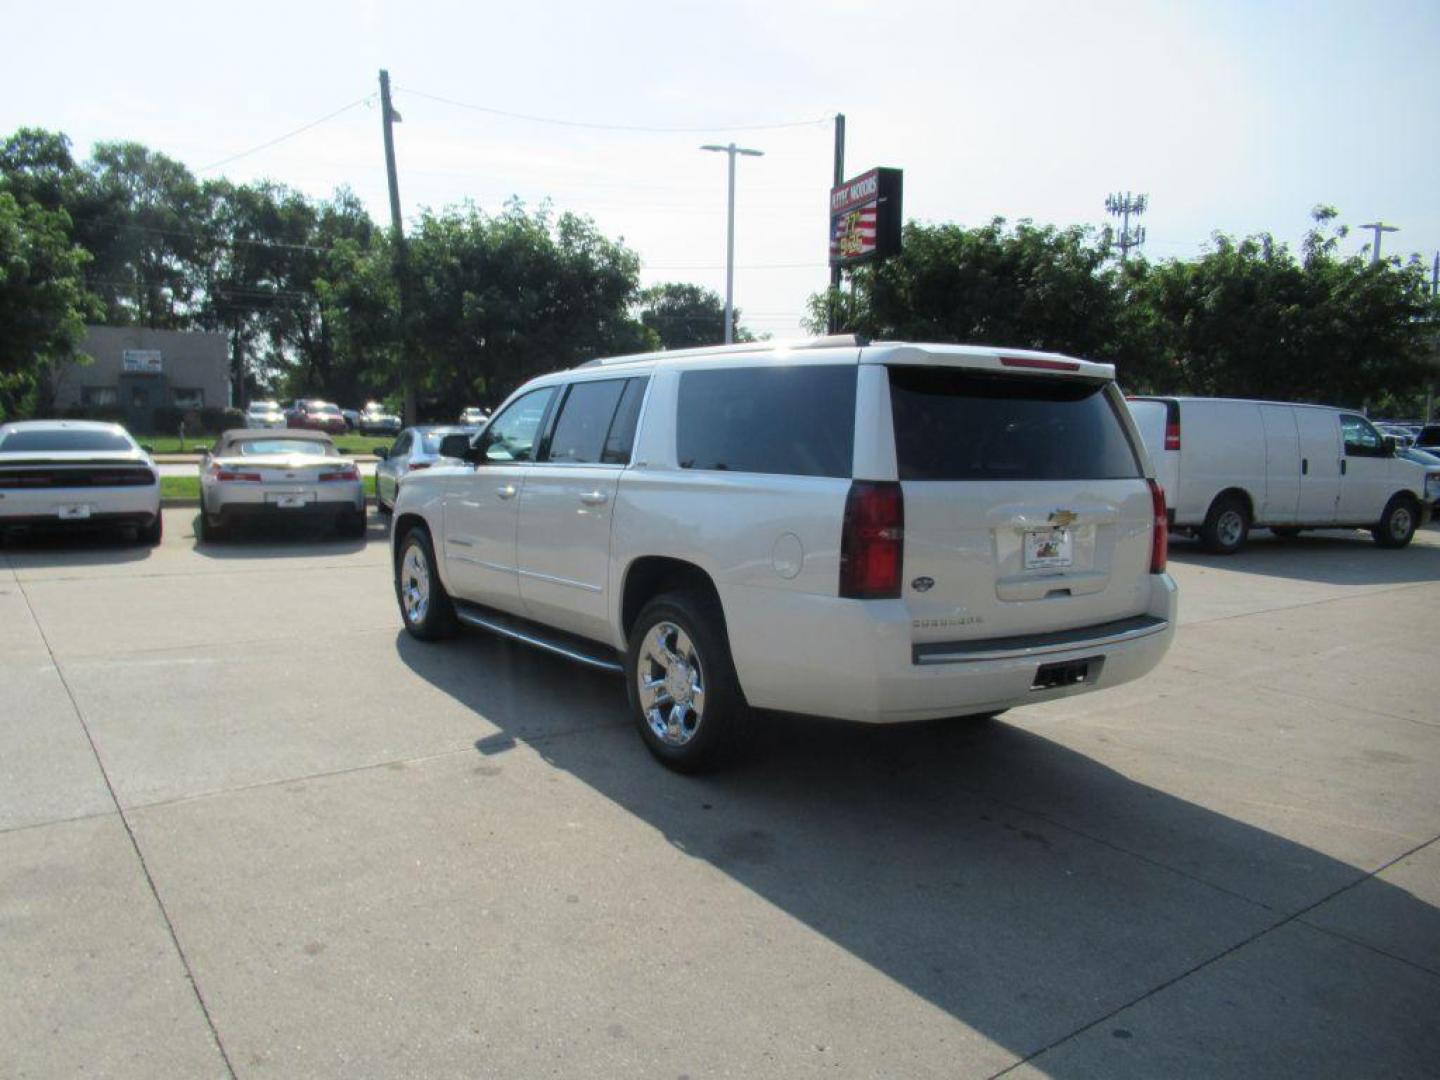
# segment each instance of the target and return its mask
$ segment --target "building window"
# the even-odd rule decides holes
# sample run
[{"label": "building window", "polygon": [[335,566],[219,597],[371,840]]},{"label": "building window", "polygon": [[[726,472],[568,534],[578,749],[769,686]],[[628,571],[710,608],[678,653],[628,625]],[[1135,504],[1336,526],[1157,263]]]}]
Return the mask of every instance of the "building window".
[{"label": "building window", "polygon": [[172,389],[172,403],[177,407],[187,409],[203,407],[204,402],[203,388],[181,388],[177,387]]},{"label": "building window", "polygon": [[119,392],[117,387],[87,386],[82,388],[82,405],[89,407],[100,407],[115,406],[119,404]]}]

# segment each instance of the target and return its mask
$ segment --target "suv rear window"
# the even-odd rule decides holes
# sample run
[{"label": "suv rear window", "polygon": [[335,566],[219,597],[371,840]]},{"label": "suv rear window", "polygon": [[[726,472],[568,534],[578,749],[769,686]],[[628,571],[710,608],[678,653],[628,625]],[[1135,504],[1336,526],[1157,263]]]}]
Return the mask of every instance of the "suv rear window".
[{"label": "suv rear window", "polygon": [[808,476],[849,477],[852,472],[857,368],[853,365],[777,366],[687,371],[681,374],[677,410],[677,453],[681,468]]},{"label": "suv rear window", "polygon": [[899,472],[901,480],[1058,480],[1139,478],[1141,466],[1102,381],[999,375],[939,367],[896,367],[888,369]]}]

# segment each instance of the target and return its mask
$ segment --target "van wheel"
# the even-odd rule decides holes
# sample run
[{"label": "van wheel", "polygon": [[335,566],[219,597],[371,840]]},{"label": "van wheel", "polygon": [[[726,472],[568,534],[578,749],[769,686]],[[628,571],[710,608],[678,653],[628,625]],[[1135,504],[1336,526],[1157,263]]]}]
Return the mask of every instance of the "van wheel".
[{"label": "van wheel", "polygon": [[416,526],[409,531],[400,547],[395,564],[395,589],[405,627],[411,635],[421,640],[432,641],[452,636],[458,625],[452,603],[438,575],[431,539],[426,528]]},{"label": "van wheel", "polygon": [[1371,531],[1376,543],[1381,547],[1395,549],[1402,548],[1409,544],[1416,530],[1418,523],[1418,509],[1412,497],[1404,494],[1396,494],[1388,503],[1379,522]]},{"label": "van wheel", "polygon": [[749,712],[735,672],[717,600],[690,592],[667,593],[648,602],[637,619],[631,632],[626,662],[627,688],[631,710],[647,749],[665,766],[681,773],[698,773],[715,767],[738,743]]},{"label": "van wheel", "polygon": [[1227,495],[1216,498],[1200,530],[1200,539],[1203,546],[1212,553],[1227,555],[1235,553],[1244,545],[1250,526],[1249,516],[1244,502],[1237,496]]}]

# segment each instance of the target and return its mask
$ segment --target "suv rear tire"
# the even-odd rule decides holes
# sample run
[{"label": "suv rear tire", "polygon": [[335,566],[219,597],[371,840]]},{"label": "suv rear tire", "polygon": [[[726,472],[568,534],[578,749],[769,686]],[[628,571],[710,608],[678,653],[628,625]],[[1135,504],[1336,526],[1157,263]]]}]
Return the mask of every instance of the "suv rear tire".
[{"label": "suv rear tire", "polygon": [[430,535],[424,527],[415,527],[408,532],[398,550],[395,562],[395,590],[405,628],[413,636],[420,640],[433,641],[453,636],[458,625],[452,602],[439,578]]},{"label": "suv rear tire", "polygon": [[632,628],[626,658],[626,680],[631,711],[647,749],[664,765],[677,772],[692,774],[715,768],[738,745],[750,712],[739,685],[724,628],[723,616],[716,599],[693,592],[672,592],[654,598],[644,606]]},{"label": "suv rear tire", "polygon": [[1200,539],[1206,550],[1214,554],[1229,555],[1238,552],[1244,544],[1250,528],[1249,513],[1243,500],[1236,495],[1221,495],[1213,503],[1200,530]]}]

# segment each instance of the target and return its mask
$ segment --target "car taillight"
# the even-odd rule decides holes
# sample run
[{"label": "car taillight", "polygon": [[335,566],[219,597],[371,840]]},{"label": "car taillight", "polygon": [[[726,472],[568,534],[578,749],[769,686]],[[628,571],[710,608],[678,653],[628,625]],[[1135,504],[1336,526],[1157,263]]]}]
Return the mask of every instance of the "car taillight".
[{"label": "car taillight", "polygon": [[224,469],[217,465],[213,465],[210,471],[213,478],[220,482],[261,482],[263,477],[258,473],[235,471]]},{"label": "car taillight", "polygon": [[1152,544],[1150,566],[1150,573],[1155,574],[1163,573],[1166,569],[1168,553],[1168,528],[1166,498],[1162,487],[1153,479],[1148,479],[1148,483],[1151,492],[1153,509]]},{"label": "car taillight", "polygon": [[333,482],[356,481],[360,479],[357,467],[352,464],[344,468],[333,471],[320,473],[318,478],[319,482]]},{"label": "car taillight", "polygon": [[1165,429],[1164,444],[1164,449],[1168,451],[1172,450],[1177,451],[1181,449],[1180,431],[1180,427],[1178,419],[1167,422]]},{"label": "car taillight", "polygon": [[428,468],[430,467],[431,463],[427,462],[413,462],[408,465],[408,471],[415,471]]},{"label": "car taillight", "polygon": [[904,530],[903,490],[897,481],[857,481],[852,484],[847,497],[842,530],[839,593],[842,598],[867,599],[898,598],[901,594]]}]

